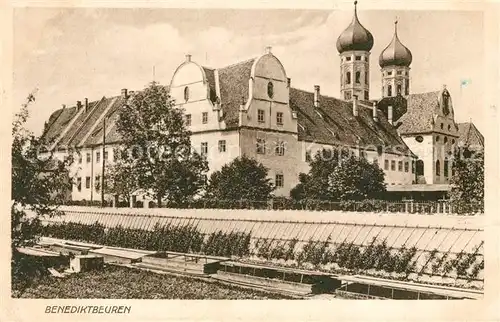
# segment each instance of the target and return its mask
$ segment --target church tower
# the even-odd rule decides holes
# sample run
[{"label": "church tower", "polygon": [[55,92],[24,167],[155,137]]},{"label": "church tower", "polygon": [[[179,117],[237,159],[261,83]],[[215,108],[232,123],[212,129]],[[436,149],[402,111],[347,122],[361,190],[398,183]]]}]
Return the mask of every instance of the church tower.
[{"label": "church tower", "polygon": [[336,45],[338,51],[340,55],[341,71],[340,87],[341,97],[345,100],[351,100],[355,96],[361,100],[369,100],[369,63],[370,51],[373,47],[374,41],[372,34],[365,28],[361,24],[358,19],[356,6],[358,1],[354,1],[354,16],[351,23],[340,35],[337,40]]},{"label": "church tower", "polygon": [[381,52],[379,59],[379,64],[381,68],[382,78],[382,97],[394,97],[399,95],[406,96],[410,94],[410,67],[412,60],[412,55],[409,49],[402,44],[397,35],[397,21],[395,21],[395,29],[393,38],[389,45]]}]

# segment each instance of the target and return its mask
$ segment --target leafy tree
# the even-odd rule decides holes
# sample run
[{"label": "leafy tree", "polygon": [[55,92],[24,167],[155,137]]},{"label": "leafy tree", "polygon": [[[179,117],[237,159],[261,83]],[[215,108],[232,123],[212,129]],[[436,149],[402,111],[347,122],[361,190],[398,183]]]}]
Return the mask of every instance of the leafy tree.
[{"label": "leafy tree", "polygon": [[106,165],[106,178],[105,182],[106,186],[106,191],[114,195],[117,195],[128,201],[133,193],[139,188],[138,182],[136,176],[132,175],[133,171],[131,164],[125,163],[120,159],[117,159],[116,163],[112,164]]},{"label": "leafy tree", "polygon": [[71,179],[67,170],[73,160],[73,154],[69,153],[60,160],[55,156],[55,152],[44,148],[52,143],[41,137],[37,137],[24,127],[29,116],[29,105],[36,100],[32,92],[18,113],[14,115],[12,126],[12,142],[11,153],[12,161],[11,206],[11,242],[12,258],[11,262],[13,285],[18,283],[27,284],[29,280],[29,274],[34,268],[27,259],[19,254],[18,247],[29,246],[35,243],[42,230],[41,219],[46,216],[50,217],[58,214],[57,208],[65,199],[72,186]]},{"label": "leafy tree", "polygon": [[377,164],[371,163],[364,158],[360,158],[354,156],[343,159],[340,164],[336,167],[328,178],[329,184],[328,189],[336,200],[354,200],[375,199],[380,198],[382,193],[386,192],[386,187],[384,181],[384,174],[383,170],[379,168]]},{"label": "leafy tree", "polygon": [[255,200],[262,201],[270,199],[275,188],[268,177],[268,169],[260,163],[255,160],[244,155],[235,159],[231,162],[223,166],[222,169],[213,173],[210,178],[206,196],[210,198],[225,200]]},{"label": "leafy tree", "polygon": [[453,175],[451,181],[452,188],[450,192],[450,198],[455,211],[459,213],[466,213],[471,214],[484,211],[484,152],[470,149],[469,147],[464,147],[455,151],[453,160]]},{"label": "leafy tree", "polygon": [[340,152],[339,150],[323,149],[316,153],[313,159],[309,163],[310,169],[308,174],[302,173],[299,176],[299,184],[291,190],[291,197],[296,200],[308,199],[325,200],[332,200],[334,195],[328,190],[329,186],[329,181],[328,179],[338,165],[341,157],[347,157],[347,151]]},{"label": "leafy tree", "polygon": [[196,195],[204,187],[205,179],[204,174],[208,169],[207,160],[191,149],[190,132],[186,129],[182,109],[175,107],[167,88],[154,82],[146,88],[131,97],[128,103],[121,109],[117,123],[118,132],[121,136],[126,154],[115,170],[122,176],[128,175],[136,178],[138,186],[157,199],[158,207],[165,198],[170,201],[181,202]]}]

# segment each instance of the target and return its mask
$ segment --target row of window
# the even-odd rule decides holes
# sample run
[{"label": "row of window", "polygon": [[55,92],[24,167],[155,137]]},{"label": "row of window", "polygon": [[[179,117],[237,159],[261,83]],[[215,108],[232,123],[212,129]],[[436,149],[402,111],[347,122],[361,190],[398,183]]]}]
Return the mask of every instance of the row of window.
[{"label": "row of window", "polygon": [[[390,171],[396,171],[403,172],[403,167],[405,172],[409,173],[410,169],[410,165],[409,161],[398,161],[397,166],[397,171],[396,168],[396,161],[394,160],[384,160],[384,169],[388,171],[390,167]],[[411,173],[415,173],[415,167],[412,161],[411,172]],[[373,163],[378,163],[378,162],[377,158],[373,159]]]},{"label": "row of window", "polygon": [[[259,123],[265,123],[265,111],[261,109],[258,109],[257,114],[257,119]],[[276,124],[279,125],[283,125],[283,112],[276,112]]]},{"label": "row of window", "polygon": [[[358,61],[366,61],[366,57],[357,55],[356,57],[355,55],[355,60]],[[345,61],[350,61],[353,59],[349,56],[348,55],[345,59],[347,60]]]},{"label": "row of window", "polygon": [[[344,100],[351,100],[352,98],[352,92],[350,91],[345,91],[344,94]],[[368,91],[364,91],[364,100],[369,100],[369,93]]]},{"label": "row of window", "polygon": [[[256,153],[259,154],[266,154],[266,140],[261,138],[257,138],[256,149]],[[277,141],[275,144],[275,155],[282,156],[285,154],[285,142],[281,141]]]},{"label": "row of window", "polygon": [[[96,191],[99,192],[100,190],[100,186],[101,180],[100,175],[97,175],[95,178]],[[91,177],[89,176],[88,175],[85,179],[85,187],[86,189],[90,189],[91,183]],[[78,192],[81,192],[82,188],[82,178],[80,177],[78,178],[77,179],[77,183],[76,185]]]},{"label": "row of window", "polygon": [[[186,114],[185,117],[185,125],[187,126],[191,126],[192,122],[192,115],[190,114]],[[208,112],[202,112],[202,124],[207,124],[208,122]]]},{"label": "row of window", "polygon": [[[361,72],[359,71],[358,70],[355,74],[355,83],[357,84],[361,84]],[[349,83],[350,85],[352,80],[351,77],[351,72],[349,71],[347,72],[346,73],[345,84],[349,85]],[[365,84],[369,85],[368,84],[369,79],[368,75],[368,72],[365,72]]]},{"label": "row of window", "polygon": [[[95,163],[100,163],[101,161],[101,153],[100,151],[96,151],[96,154]],[[87,153],[86,154],[86,163],[91,163],[91,153],[89,152]],[[83,160],[83,159],[82,155],[79,155],[78,162],[80,164],[82,164]],[[104,159],[107,160],[108,160],[108,152],[106,151],[104,151]],[[116,154],[114,154],[114,161],[116,161]]]},{"label": "row of window", "polygon": [[[443,171],[444,177],[449,178],[450,176],[450,167],[451,169],[451,176],[455,175],[454,174],[454,168],[452,162],[450,165],[450,163],[446,158],[444,161],[443,167]],[[440,160],[437,160],[435,164],[435,170],[436,176],[441,176],[441,164]]]},{"label": "row of window", "polygon": [[[444,136],[443,142],[446,143],[448,142],[448,137]],[[436,142],[440,142],[440,136],[438,136],[440,135],[436,136]],[[451,142],[453,144],[455,144],[455,139],[452,139]]]},{"label": "row of window", "polygon": [[[409,95],[409,81],[407,78],[405,81],[405,95]],[[389,84],[387,86],[387,96],[389,96],[389,97],[393,95],[392,90],[392,86],[393,85]],[[396,89],[396,94],[402,94],[402,86],[401,84],[397,84]]]},{"label": "row of window", "polygon": [[[392,71],[388,71],[384,74],[386,74],[386,76],[390,76],[394,73]],[[396,74],[399,75],[403,75],[403,71],[399,70],[398,70]],[[408,76],[408,72],[407,70],[404,74],[407,76]]]}]

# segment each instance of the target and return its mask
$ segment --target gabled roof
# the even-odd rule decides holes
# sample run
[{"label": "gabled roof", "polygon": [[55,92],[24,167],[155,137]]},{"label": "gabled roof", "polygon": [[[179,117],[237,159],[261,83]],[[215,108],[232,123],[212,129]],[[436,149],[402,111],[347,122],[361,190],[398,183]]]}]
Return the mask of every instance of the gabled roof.
[{"label": "gabled roof", "polygon": [[219,69],[218,68],[221,108],[223,112],[223,119],[225,122],[227,128],[238,126],[239,121],[238,112],[241,104],[243,104],[248,100],[249,86],[249,80],[251,76],[251,70],[256,58],[253,58],[248,60]]},{"label": "gabled roof", "polygon": [[472,122],[466,122],[462,123],[458,123],[459,138],[458,141],[459,145],[484,148],[484,137]]},{"label": "gabled roof", "polygon": [[439,99],[440,91],[415,94],[410,94],[407,98],[407,111],[395,123],[398,127],[398,132],[402,135],[406,134],[423,133],[432,131],[434,127],[434,115],[439,108]]},{"label": "gabled roof", "polygon": [[354,116],[352,110],[352,102],[345,101],[326,96],[320,96],[320,108],[315,108],[313,103],[314,99],[314,94],[300,89],[290,88],[290,107],[297,112],[298,120],[298,134],[299,140],[315,142],[334,145],[341,145],[353,147],[359,145],[360,147],[367,146],[399,147],[399,151],[407,155],[414,155],[397,133],[396,129],[388,123],[386,117],[379,111],[377,114],[379,121],[375,122],[372,117],[372,108],[358,104],[358,117]]},{"label": "gabled roof", "polygon": [[76,107],[67,108],[65,107],[60,109],[59,109],[52,113],[49,119],[42,135],[45,140],[47,144],[51,144],[57,139],[59,135],[61,135],[65,127],[69,124],[76,114],[78,112]]}]

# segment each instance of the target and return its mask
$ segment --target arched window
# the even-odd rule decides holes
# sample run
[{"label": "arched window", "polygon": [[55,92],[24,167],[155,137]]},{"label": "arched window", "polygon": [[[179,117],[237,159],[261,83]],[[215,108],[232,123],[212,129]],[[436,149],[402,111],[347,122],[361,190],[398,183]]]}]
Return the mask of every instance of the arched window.
[{"label": "arched window", "polygon": [[269,82],[267,88],[268,96],[271,98],[273,98],[274,94],[274,86],[272,82]]},{"label": "arched window", "polygon": [[448,91],[445,90],[442,95],[442,107],[444,115],[448,115],[450,111],[449,102],[450,95],[449,95]]},{"label": "arched window", "polygon": [[397,86],[397,94],[400,95],[402,94],[402,86],[403,85],[399,84]]},{"label": "arched window", "polygon": [[184,89],[184,100],[187,102],[189,99],[189,87],[186,86]]},{"label": "arched window", "polygon": [[416,170],[415,168],[417,176],[425,175],[424,174],[424,164],[423,160],[417,160],[416,163]]},{"label": "arched window", "polygon": [[410,89],[409,81],[407,78],[405,81],[405,95],[409,95],[409,87]]},{"label": "arched window", "polygon": [[355,78],[356,84],[360,84],[360,82],[361,72],[359,71],[358,70],[355,74]]},{"label": "arched window", "polygon": [[369,77],[368,72],[365,72],[365,84],[368,85],[369,81]]},{"label": "arched window", "polygon": [[389,97],[392,96],[392,85],[388,85],[387,88],[387,94]]},{"label": "arched window", "polygon": [[449,162],[447,158],[445,158],[444,163],[444,176],[447,178],[449,175],[449,171],[448,166],[449,168]]},{"label": "arched window", "polygon": [[346,74],[346,84],[351,84],[351,74],[352,73],[348,72]]},{"label": "arched window", "polygon": [[436,168],[436,176],[440,176],[441,174],[439,173],[441,173],[440,169],[441,171],[440,166],[440,162],[438,159],[435,164]]}]

